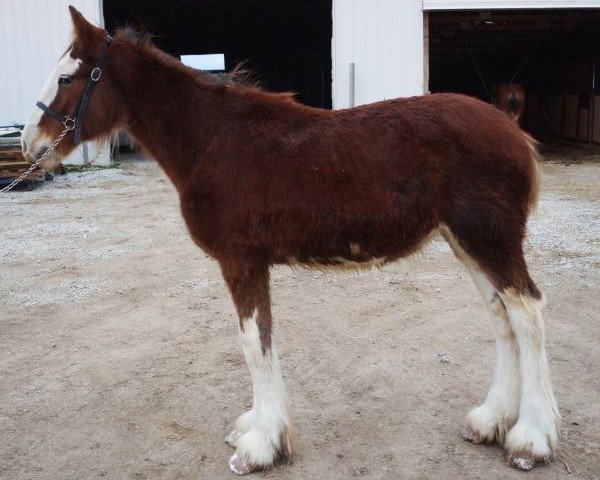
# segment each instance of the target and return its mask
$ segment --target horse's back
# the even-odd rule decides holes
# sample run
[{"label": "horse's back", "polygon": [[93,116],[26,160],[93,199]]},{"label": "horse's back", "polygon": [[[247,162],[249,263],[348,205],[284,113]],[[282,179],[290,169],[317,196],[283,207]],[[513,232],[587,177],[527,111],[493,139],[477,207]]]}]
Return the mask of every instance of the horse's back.
[{"label": "horse's back", "polygon": [[[482,192],[491,198],[500,193],[505,197],[511,192],[497,177],[512,177],[529,154],[518,128],[494,107],[461,95],[442,94],[387,101],[343,111],[325,112],[308,111],[305,117],[284,121],[269,119],[238,132],[244,141],[223,146],[215,158],[206,160],[192,190],[196,193],[184,199],[194,224],[201,223],[192,234],[203,241],[209,237],[213,248],[245,248],[254,255],[262,255],[271,262],[346,265],[389,261],[414,251],[441,222],[445,222],[461,208],[462,199],[475,197]],[[204,201],[204,210],[221,220],[217,223],[198,222],[198,209]]]}]

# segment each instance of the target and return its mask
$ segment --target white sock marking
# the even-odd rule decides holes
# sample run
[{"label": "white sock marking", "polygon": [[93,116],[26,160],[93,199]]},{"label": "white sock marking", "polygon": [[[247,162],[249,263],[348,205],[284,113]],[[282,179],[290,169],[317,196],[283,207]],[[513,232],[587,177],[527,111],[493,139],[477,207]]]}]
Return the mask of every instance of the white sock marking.
[{"label": "white sock marking", "polygon": [[517,420],[519,410],[520,394],[520,380],[518,356],[518,350],[506,311],[497,293],[496,289],[482,270],[461,247],[456,239],[446,227],[442,227],[441,232],[450,245],[455,254],[467,268],[477,287],[484,299],[490,313],[495,332],[496,346],[496,355],[491,385],[484,403],[469,412],[467,419],[469,426],[481,436],[481,440],[492,440],[495,434],[499,441],[503,441],[507,432]]},{"label": "white sock marking", "polygon": [[520,354],[521,398],[518,422],[508,434],[506,446],[510,451],[525,451],[539,457],[551,458],[558,446],[558,426],[560,419],[557,405],[553,394],[545,348],[544,322],[542,312],[544,302],[517,293],[509,289],[500,295],[506,306],[513,331],[514,331]]},{"label": "white sock marking", "polygon": [[254,465],[268,465],[273,462],[283,434],[290,424],[288,409],[286,388],[281,373],[277,353],[273,345],[263,353],[257,321],[257,312],[253,316],[243,321],[243,328],[240,332],[245,358],[252,378],[253,388],[253,408],[244,419],[250,422],[251,428],[238,438],[238,447],[236,453],[239,457],[249,460]]}]

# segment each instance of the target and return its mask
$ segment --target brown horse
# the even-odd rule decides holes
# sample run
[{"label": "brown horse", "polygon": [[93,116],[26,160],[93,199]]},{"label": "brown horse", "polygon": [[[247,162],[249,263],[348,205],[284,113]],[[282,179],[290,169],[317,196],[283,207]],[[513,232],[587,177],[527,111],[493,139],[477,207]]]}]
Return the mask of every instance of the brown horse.
[{"label": "brown horse", "polygon": [[[301,106],[288,94],[274,94],[238,85],[220,84],[193,71],[126,30],[117,32],[114,39],[87,22],[77,10],[70,8],[75,30],[74,41],[52,74],[43,95],[42,110],[36,111],[23,134],[23,150],[30,158],[37,156],[64,127],[56,119],[79,124],[82,141],[105,137],[116,129],[126,129],[161,166],[177,188],[185,221],[195,242],[218,261],[239,315],[240,336],[254,391],[252,408],[239,418],[227,440],[236,450],[229,463],[232,472],[243,475],[291,458],[295,444],[285,388],[273,340],[269,285],[269,268],[276,264],[297,264],[309,267],[359,269],[387,263],[418,250],[436,231],[441,233],[470,272],[490,310],[496,334],[496,363],[487,400],[468,414],[464,438],[475,443],[498,442],[504,446],[509,463],[524,470],[552,460],[557,449],[559,416],[551,385],[544,344],[543,297],[528,274],[522,247],[528,214],[538,197],[536,155],[533,141],[499,110],[470,97],[448,94],[391,100],[342,111],[329,111]],[[57,150],[58,160],[71,151],[78,140],[77,130],[69,132]],[[77,111],[77,119],[61,118]]]},{"label": "brown horse", "polygon": [[518,124],[519,124],[525,108],[525,90],[519,83],[506,83],[501,85],[496,89],[494,101],[496,107],[505,112],[511,120]]}]

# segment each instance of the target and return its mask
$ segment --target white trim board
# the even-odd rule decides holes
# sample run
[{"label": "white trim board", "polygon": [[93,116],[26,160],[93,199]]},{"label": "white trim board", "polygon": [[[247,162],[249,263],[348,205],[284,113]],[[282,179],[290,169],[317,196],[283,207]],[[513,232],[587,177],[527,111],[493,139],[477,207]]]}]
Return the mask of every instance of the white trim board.
[{"label": "white trim board", "polygon": [[422,0],[423,10],[427,11],[434,10],[477,10],[500,9],[555,9],[578,8],[600,8],[600,0]]}]

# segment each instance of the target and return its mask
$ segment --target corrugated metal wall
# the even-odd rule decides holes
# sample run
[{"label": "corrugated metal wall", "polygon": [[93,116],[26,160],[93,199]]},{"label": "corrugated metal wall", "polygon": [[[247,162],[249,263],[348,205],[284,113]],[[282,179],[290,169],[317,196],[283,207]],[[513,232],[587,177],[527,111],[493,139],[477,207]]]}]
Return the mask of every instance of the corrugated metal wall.
[{"label": "corrugated metal wall", "polygon": [[354,97],[356,105],[403,96],[419,95],[424,93],[424,78],[423,13],[421,0],[333,0],[333,29],[332,50],[333,72],[333,105],[335,109],[350,107],[350,64],[355,63]]},{"label": "corrugated metal wall", "polygon": [[[0,125],[23,124],[29,118],[47,77],[68,44],[72,30],[68,5],[73,5],[83,13],[90,22],[100,25],[104,24],[101,12],[101,0],[0,0]],[[72,156],[71,162],[80,163],[82,155],[80,150]]]}]

